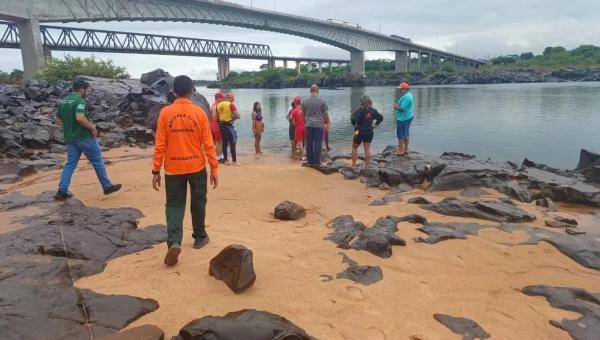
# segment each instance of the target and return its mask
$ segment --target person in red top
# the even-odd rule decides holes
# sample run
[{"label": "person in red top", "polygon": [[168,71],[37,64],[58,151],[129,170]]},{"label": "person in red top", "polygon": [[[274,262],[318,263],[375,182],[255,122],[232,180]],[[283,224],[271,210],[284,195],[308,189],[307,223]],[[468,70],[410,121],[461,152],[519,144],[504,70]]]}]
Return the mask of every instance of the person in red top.
[{"label": "person in red top", "polygon": [[193,84],[192,80],[186,76],[179,76],[174,79],[174,92],[177,97],[174,103],[162,109],[159,116],[155,140],[155,147],[152,172],[154,176],[152,182],[154,189],[158,191],[161,183],[160,171],[164,164],[165,174],[166,208],[166,215],[168,234],[167,243],[168,249],[164,262],[168,267],[177,264],[183,237],[183,221],[185,212],[188,183],[191,190],[191,204],[190,208],[192,217],[194,248],[199,249],[203,247],[208,243],[209,239],[205,229],[205,221],[207,197],[207,161],[210,167],[210,182],[214,189],[218,184],[218,163],[215,151],[208,117],[203,109],[192,102]]},{"label": "person in red top", "polygon": [[304,114],[303,116],[301,98],[297,96],[294,100],[295,107],[292,111],[291,116],[291,122],[294,127],[294,138],[292,150],[293,154],[298,147],[300,148],[300,158],[304,161],[304,153],[305,133]]},{"label": "person in red top", "polygon": [[210,122],[211,126],[211,130],[217,156],[219,159],[220,163],[222,159],[222,138],[219,126],[219,123],[217,109],[218,104],[225,98],[224,94],[220,92],[215,94],[215,100],[211,107],[211,120]]}]

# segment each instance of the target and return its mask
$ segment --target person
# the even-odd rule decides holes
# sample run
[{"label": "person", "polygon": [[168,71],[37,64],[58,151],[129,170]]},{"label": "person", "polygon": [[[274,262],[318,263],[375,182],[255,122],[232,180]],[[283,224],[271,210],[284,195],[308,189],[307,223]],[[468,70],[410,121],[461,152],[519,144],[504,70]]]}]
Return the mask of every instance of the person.
[{"label": "person", "polygon": [[90,86],[88,82],[82,78],[78,78],[73,82],[72,87],[73,92],[68,95],[60,102],[55,122],[62,126],[64,138],[67,149],[67,160],[63,169],[58,187],[58,190],[54,197],[57,201],[63,201],[73,196],[69,189],[72,177],[80,159],[83,153],[92,165],[94,169],[105,195],[109,195],[118,191],[122,188],[122,184],[112,184],[107,174],[104,160],[97,140],[98,132],[89,120],[87,112],[87,104],[85,99],[90,92]]},{"label": "person", "polygon": [[224,98],[224,94],[218,91],[215,95],[215,100],[211,106],[211,122],[210,120],[211,127],[211,131],[216,152],[218,159],[220,163],[224,162],[222,150],[222,138],[219,126],[219,122],[217,110],[217,106]]},{"label": "person", "polygon": [[288,113],[286,119],[288,120],[289,124],[289,139],[291,143],[291,158],[294,158],[296,153],[296,149],[294,148],[295,142],[294,143],[295,135],[295,127],[292,123],[291,119],[293,110],[296,108],[296,105],[293,101],[291,104],[291,108]]},{"label": "person", "polygon": [[218,185],[218,163],[215,152],[209,122],[205,111],[200,107],[194,104],[191,99],[193,83],[188,76],[179,76],[174,79],[174,92],[177,97],[173,104],[165,107],[160,112],[155,139],[155,148],[153,160],[153,188],[158,191],[161,184],[161,169],[164,165],[165,174],[164,178],[166,197],[167,244],[168,248],[164,261],[167,266],[173,266],[177,264],[180,253],[183,236],[183,221],[185,213],[188,184],[191,191],[191,210],[194,242],[193,248],[200,249],[210,241],[205,229],[205,223],[207,196],[207,177],[206,162],[210,167],[210,183],[215,190]]},{"label": "person", "polygon": [[253,133],[255,140],[255,150],[256,154],[262,154],[260,146],[261,138],[264,131],[265,127],[263,120],[262,108],[260,102],[255,102],[253,106],[252,121],[252,125]]},{"label": "person", "polygon": [[[369,164],[371,158],[370,147],[374,135],[373,131],[374,127],[377,127],[381,124],[384,118],[377,110],[372,107],[372,102],[370,97],[365,95],[360,99],[361,105],[354,113],[351,118],[351,122],[354,127],[354,135],[352,149],[352,168],[356,167],[358,148],[364,142],[365,162],[365,166]],[[375,121],[375,126],[373,124]]]},{"label": "person", "polygon": [[227,149],[230,148],[233,164],[237,166],[237,154],[236,150],[237,138],[237,133],[234,126],[234,121],[240,118],[240,115],[234,102],[235,100],[234,94],[229,92],[217,106],[217,111],[220,131],[222,138],[222,151],[225,164],[231,165],[232,164],[228,159]]},{"label": "person", "polygon": [[301,107],[302,101],[300,97],[296,97],[294,100],[295,109],[291,112],[291,123],[294,127],[294,140],[292,144],[292,156],[294,159],[296,150],[300,149],[300,159],[304,160],[305,132],[305,126],[304,119]]},{"label": "person", "polygon": [[323,142],[322,151],[324,152],[328,152],[332,150],[329,145],[329,134],[330,124],[324,124],[323,129],[323,133],[322,144]]},{"label": "person", "polygon": [[413,108],[414,110],[414,99],[408,83],[404,82],[399,85],[400,92],[400,96],[397,102],[394,106],[397,125],[397,137],[399,142],[397,154],[399,156],[406,156],[409,152],[409,131],[414,115]]},{"label": "person", "polygon": [[323,134],[323,128],[325,124],[329,124],[329,116],[327,103],[319,96],[320,89],[318,85],[315,84],[310,87],[310,96],[306,98],[302,101],[302,108],[306,130],[306,149],[307,165],[313,167],[319,167],[321,163],[321,149]]}]

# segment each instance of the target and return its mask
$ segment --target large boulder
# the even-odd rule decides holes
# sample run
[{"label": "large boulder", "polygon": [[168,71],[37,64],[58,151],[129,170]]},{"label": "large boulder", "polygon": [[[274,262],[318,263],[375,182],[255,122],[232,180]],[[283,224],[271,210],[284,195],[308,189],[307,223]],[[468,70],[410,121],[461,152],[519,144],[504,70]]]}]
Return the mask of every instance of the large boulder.
[{"label": "large boulder", "polygon": [[210,262],[209,274],[219,280],[223,280],[234,293],[239,294],[252,286],[257,278],[253,266],[253,254],[251,250],[241,245],[230,245],[224,249],[216,256]]},{"label": "large boulder", "polygon": [[168,72],[160,68],[154,70],[147,73],[142,74],[141,79],[140,78],[141,83],[150,87],[154,84],[156,84],[162,80],[166,82],[168,86],[168,90],[163,94],[167,94],[173,86],[174,77]]},{"label": "large boulder", "polygon": [[302,329],[283,317],[268,312],[253,310],[242,310],[235,312],[229,313],[222,317],[208,316],[190,322],[181,329],[178,336],[174,337],[173,340],[271,340],[315,340]]},{"label": "large boulder", "polygon": [[35,127],[30,127],[23,131],[23,142],[26,147],[33,149],[48,149],[50,146],[50,142],[51,138],[50,134],[46,129]]}]

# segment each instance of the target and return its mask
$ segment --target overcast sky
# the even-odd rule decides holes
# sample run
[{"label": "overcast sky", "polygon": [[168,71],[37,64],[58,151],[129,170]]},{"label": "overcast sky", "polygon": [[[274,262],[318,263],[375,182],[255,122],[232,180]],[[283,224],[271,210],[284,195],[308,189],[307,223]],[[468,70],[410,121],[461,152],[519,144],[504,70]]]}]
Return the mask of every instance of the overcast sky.
[{"label": "overcast sky", "polygon": [[[332,18],[359,24],[363,27],[386,34],[394,34],[409,37],[416,42],[471,57],[486,58],[492,56],[530,51],[540,54],[544,47],[560,45],[571,48],[584,44],[600,45],[600,0],[426,0],[412,1],[386,0],[374,1],[340,0],[304,0],[300,1],[280,0],[239,0],[234,2],[261,8],[323,19]],[[190,37],[270,44],[274,55],[349,58],[348,52],[310,40],[288,35],[223,26],[191,23],[120,22],[105,23],[67,24],[73,26],[162,34]],[[137,77],[143,72],[160,66],[174,74],[188,74],[197,79],[214,79],[217,71],[216,58],[177,57],[116,54],[95,54],[99,57],[112,59],[117,64],[126,67],[132,76]],[[0,49],[0,70],[22,68],[20,52],[16,50]],[[231,70],[256,69],[265,61],[231,60]],[[366,58],[392,58],[393,54],[384,52],[368,52]],[[68,52],[73,55],[87,55],[91,54]],[[60,56],[64,53],[55,52],[53,56]]]}]

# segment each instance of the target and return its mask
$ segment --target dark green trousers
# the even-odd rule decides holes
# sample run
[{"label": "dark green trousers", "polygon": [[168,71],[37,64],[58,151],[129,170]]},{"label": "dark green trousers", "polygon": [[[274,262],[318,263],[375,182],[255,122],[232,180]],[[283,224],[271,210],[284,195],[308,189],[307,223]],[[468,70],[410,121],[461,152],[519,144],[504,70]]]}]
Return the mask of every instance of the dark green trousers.
[{"label": "dark green trousers", "polygon": [[190,208],[192,217],[193,235],[194,239],[206,237],[205,223],[207,196],[207,172],[205,168],[202,172],[180,175],[165,175],[166,205],[166,216],[168,232],[167,243],[169,247],[174,243],[182,244],[183,234],[183,223],[186,205],[187,191],[188,183],[191,191],[191,203]]}]

